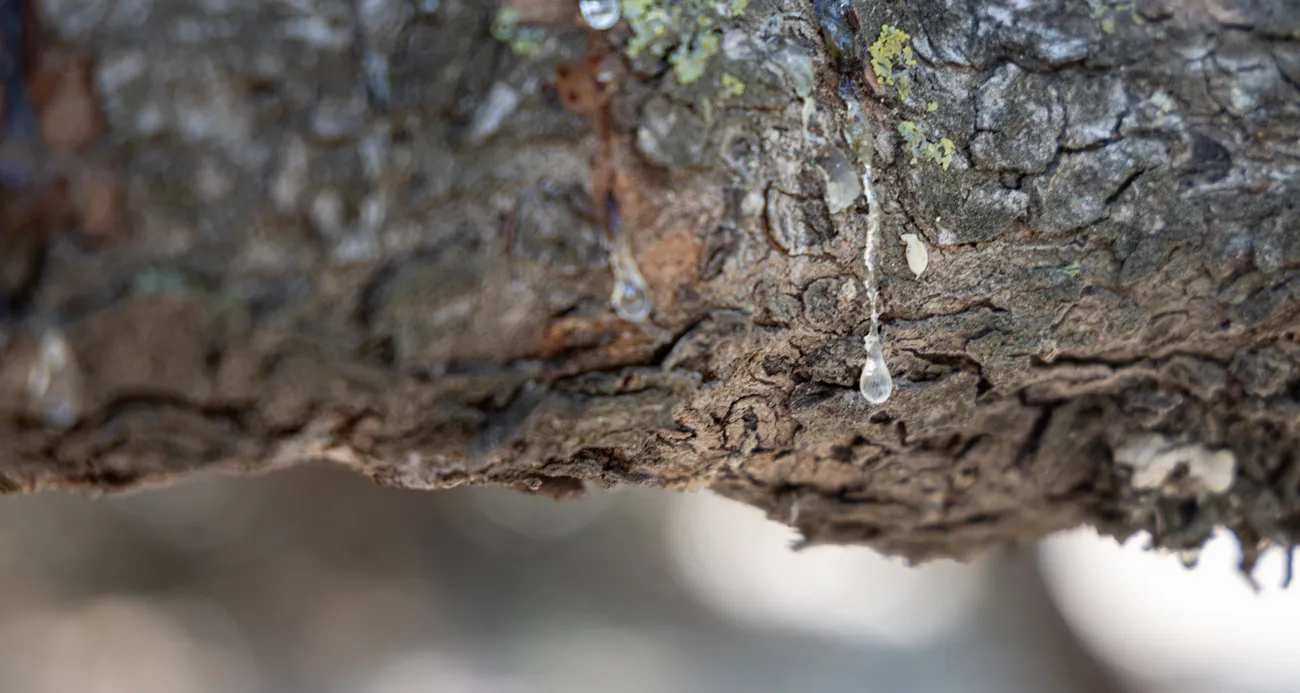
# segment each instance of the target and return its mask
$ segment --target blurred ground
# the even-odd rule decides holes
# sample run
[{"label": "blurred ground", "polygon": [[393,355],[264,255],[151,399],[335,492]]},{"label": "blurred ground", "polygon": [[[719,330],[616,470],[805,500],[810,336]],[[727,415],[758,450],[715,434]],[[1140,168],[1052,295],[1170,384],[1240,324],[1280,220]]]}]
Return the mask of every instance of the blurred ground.
[{"label": "blurred ground", "polygon": [[[672,691],[908,691],[980,693],[1075,693],[1126,690],[1076,645],[1053,606],[1030,553],[997,555],[973,565],[936,564],[908,570],[863,548],[823,548],[791,553],[789,532],[747,507],[706,494],[685,495],[625,490],[566,504],[492,488],[423,493],[380,488],[348,473],[316,467],[257,479],[214,479],[126,497],[95,499],[54,495],[4,498],[0,510],[0,691],[130,693],[228,692],[317,693]],[[1095,649],[1125,667],[1106,646],[1105,613],[1148,642],[1166,637],[1134,622],[1153,618],[1116,602],[1139,578],[1132,568],[1114,567],[1080,535],[1049,547],[1049,586],[1077,622],[1089,608],[1087,584],[1109,599],[1101,623],[1076,623]],[[1181,666],[1166,655],[1136,647],[1150,667],[1123,674],[1149,691],[1201,690],[1193,686],[1163,687],[1160,666]],[[1211,667],[1199,679],[1230,685],[1211,690],[1270,690],[1287,672],[1245,683]],[[1174,573],[1170,585],[1185,575],[1172,557],[1141,554]],[[1225,595],[1245,586],[1219,582],[1210,587]],[[1101,572],[1076,568],[1080,556]]]}]

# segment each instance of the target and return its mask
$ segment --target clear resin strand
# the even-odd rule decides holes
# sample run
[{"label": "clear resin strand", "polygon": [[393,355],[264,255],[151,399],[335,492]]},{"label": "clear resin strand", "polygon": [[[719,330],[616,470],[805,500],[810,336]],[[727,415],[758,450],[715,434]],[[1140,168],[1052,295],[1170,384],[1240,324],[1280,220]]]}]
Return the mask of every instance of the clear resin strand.
[{"label": "clear resin strand", "polygon": [[867,229],[864,253],[864,263],[867,270],[867,291],[871,314],[871,333],[878,333],[879,305],[878,281],[876,274],[876,246],[881,224],[879,206],[875,192],[870,179],[871,171],[869,166],[864,170],[863,178],[865,189],[864,193],[868,202]]},{"label": "clear resin strand", "polygon": [[861,105],[853,94],[852,85],[847,82],[841,85],[840,94],[845,106],[846,118],[845,139],[856,155],[862,168],[862,191],[868,204],[867,225],[864,253],[864,263],[867,271],[866,288],[870,309],[870,328],[864,342],[867,354],[859,384],[861,394],[870,404],[877,405],[887,401],[893,391],[893,382],[884,359],[879,330],[879,295],[876,268],[876,249],[881,226],[881,212],[872,179],[873,149],[870,126]]},{"label": "clear resin strand", "polygon": [[[864,345],[867,353],[859,384],[861,393],[868,403],[875,405],[881,404],[888,400],[892,393],[893,383],[885,361],[879,331],[879,298],[875,264],[875,248],[880,225],[880,215],[872,188],[868,184],[867,193],[869,205],[866,246],[864,253],[864,259],[867,269],[867,290],[871,313],[871,323],[868,335],[864,338]],[[864,175],[864,181],[869,182],[870,173],[869,169]]]}]

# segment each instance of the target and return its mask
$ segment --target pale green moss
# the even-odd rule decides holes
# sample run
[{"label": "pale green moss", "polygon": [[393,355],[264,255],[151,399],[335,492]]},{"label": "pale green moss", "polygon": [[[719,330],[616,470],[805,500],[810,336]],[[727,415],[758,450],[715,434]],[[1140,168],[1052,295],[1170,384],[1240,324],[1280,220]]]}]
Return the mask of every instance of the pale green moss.
[{"label": "pale green moss", "polygon": [[938,165],[944,170],[948,170],[952,160],[956,145],[948,138],[944,137],[934,140],[928,137],[917,124],[910,121],[903,121],[898,124],[897,129],[904,139],[908,150],[912,155],[912,163],[914,164],[921,160],[931,161]]},{"label": "pale green moss", "polygon": [[910,68],[918,64],[909,45],[910,35],[895,27],[883,25],[877,39],[869,48],[872,70],[879,81],[895,87],[901,99],[906,101],[911,91],[912,81],[908,73]]}]

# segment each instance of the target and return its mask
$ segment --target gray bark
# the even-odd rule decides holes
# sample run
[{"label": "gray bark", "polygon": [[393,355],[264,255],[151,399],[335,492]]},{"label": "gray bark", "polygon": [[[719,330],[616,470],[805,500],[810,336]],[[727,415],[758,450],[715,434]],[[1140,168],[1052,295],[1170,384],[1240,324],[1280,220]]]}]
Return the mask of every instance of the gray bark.
[{"label": "gray bark", "polygon": [[[424,489],[494,482],[564,497],[590,482],[717,490],[796,526],[810,542],[864,543],[915,559],[962,556],[1087,522],[1120,536],[1149,529],[1162,547],[1190,549],[1224,523],[1244,541],[1246,567],[1266,541],[1290,548],[1300,531],[1300,5],[1260,0],[999,3],[993,0],[854,2],[857,50],[864,56],[883,24],[909,31],[916,59],[906,101],[861,65],[828,60],[811,2],[758,0],[726,27],[701,80],[687,85],[654,56],[626,57],[627,26],[589,33],[570,2],[514,2],[538,51],[523,58],[489,34],[495,8],[472,0],[432,2],[145,2],[40,0],[44,53],[88,57],[104,132],[72,151],[36,147],[40,181],[67,180],[67,214],[35,212],[38,184],[5,190],[3,352],[0,356],[0,490],[124,490],[209,470],[256,472],[321,459],[344,464],[380,483]],[[856,389],[870,315],[863,263],[865,200],[831,214],[819,162],[841,142],[846,117],[837,91],[845,76],[864,86],[883,224],[878,250],[881,332],[896,391],[884,405],[868,406]],[[612,310],[600,203],[613,193],[655,304],[649,324],[624,322]],[[906,120],[957,145],[950,169],[915,161],[896,127]],[[1172,476],[1142,484],[1143,440],[1181,447]],[[778,54],[812,56],[816,79],[809,114]],[[615,80],[607,111],[592,106],[586,58],[603,56]],[[1234,463],[1230,489],[1219,493],[1196,466],[1225,450]],[[105,178],[123,203],[109,224],[85,209]],[[919,279],[907,268],[901,234],[922,238],[931,260]],[[743,94],[722,89],[724,73],[744,83]],[[42,367],[52,376],[43,390],[32,377]]]}]

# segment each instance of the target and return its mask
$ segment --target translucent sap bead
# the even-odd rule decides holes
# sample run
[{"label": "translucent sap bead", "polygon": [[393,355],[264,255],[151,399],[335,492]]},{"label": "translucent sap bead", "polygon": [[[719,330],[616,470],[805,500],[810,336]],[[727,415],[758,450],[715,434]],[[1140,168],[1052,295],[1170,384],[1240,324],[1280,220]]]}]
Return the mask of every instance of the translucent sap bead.
[{"label": "translucent sap bead", "polygon": [[613,197],[609,196],[606,200],[607,208],[608,240],[610,244],[609,263],[614,276],[614,288],[611,298],[611,302],[619,316],[631,322],[644,322],[649,318],[653,305],[648,286],[640,271],[618,208]]},{"label": "translucent sap bead", "polygon": [[825,178],[825,199],[830,212],[837,214],[851,207],[862,192],[862,186],[857,174],[839,148],[831,148],[820,162]]},{"label": "translucent sap bead", "polygon": [[783,73],[787,81],[801,99],[809,98],[815,86],[816,69],[811,56],[793,49],[789,48],[776,52],[771,59],[773,65]]},{"label": "translucent sap bead", "polygon": [[619,21],[621,13],[619,0],[581,0],[579,4],[582,15],[590,27],[599,31],[603,31],[612,27]]},{"label": "translucent sap bead", "polygon": [[865,345],[867,353],[865,362],[860,379],[860,391],[862,395],[870,404],[877,405],[887,401],[892,394],[893,383],[886,364],[884,360],[879,336],[874,331],[865,338]]},{"label": "translucent sap bead", "polygon": [[80,417],[82,408],[82,375],[73,353],[62,332],[52,329],[46,332],[41,339],[37,358],[30,368],[27,379],[28,410],[43,420],[47,426],[61,430],[71,428]]},{"label": "translucent sap bead", "polygon": [[652,302],[647,284],[632,259],[628,257],[617,257],[623,253],[617,253],[614,259],[613,266],[615,282],[611,298],[611,303],[620,317],[631,322],[643,322],[648,319],[652,308]]}]

